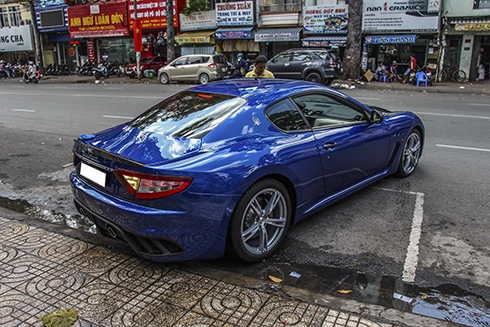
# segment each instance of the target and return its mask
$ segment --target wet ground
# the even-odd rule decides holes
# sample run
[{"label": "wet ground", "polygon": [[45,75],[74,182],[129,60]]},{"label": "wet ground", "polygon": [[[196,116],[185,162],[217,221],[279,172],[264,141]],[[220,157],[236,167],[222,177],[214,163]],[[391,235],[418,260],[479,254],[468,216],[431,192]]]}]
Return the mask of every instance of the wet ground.
[{"label": "wet ground", "polygon": [[[454,285],[442,285],[431,288],[422,288],[415,285],[404,283],[399,279],[388,276],[372,276],[358,273],[353,269],[343,269],[331,267],[289,263],[283,261],[280,253],[263,262],[256,264],[246,264],[231,257],[200,263],[215,268],[265,280],[279,278],[284,284],[325,294],[334,295],[344,298],[435,318],[474,327],[490,326],[490,303],[477,295],[462,289]],[[18,196],[13,195],[17,192],[12,190],[0,196],[0,206],[26,215],[33,219],[38,219],[63,226],[67,226],[77,231],[93,234],[97,233],[95,226],[88,220],[74,211],[70,203],[70,197],[58,199],[38,199],[39,204],[32,204]],[[113,240],[107,240],[107,244],[98,244],[127,252],[131,252],[128,247],[124,245],[114,247]],[[60,202],[66,202],[61,207],[66,209],[66,213],[58,212]],[[105,239],[101,239],[100,243],[105,243]],[[58,204],[49,206],[51,202]]]}]

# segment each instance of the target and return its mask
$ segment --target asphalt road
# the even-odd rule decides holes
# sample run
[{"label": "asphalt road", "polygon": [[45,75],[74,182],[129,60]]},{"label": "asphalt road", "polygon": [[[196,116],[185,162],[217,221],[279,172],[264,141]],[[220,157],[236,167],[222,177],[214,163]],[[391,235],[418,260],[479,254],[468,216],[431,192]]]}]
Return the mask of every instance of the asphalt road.
[{"label": "asphalt road", "polygon": [[[427,127],[424,151],[417,171],[407,179],[390,177],[309,218],[290,229],[286,244],[279,253],[262,264],[245,265],[232,259],[211,261],[210,265],[254,276],[266,275],[270,270],[280,271],[289,283],[330,293],[340,287],[358,286],[353,296],[365,301],[383,304],[383,291],[420,294],[422,288],[455,294],[461,297],[470,296],[484,306],[490,299],[490,198],[490,102],[483,96],[365,90],[355,89],[344,91],[364,103],[396,110],[410,110],[419,114]],[[94,132],[125,122],[161,99],[187,87],[183,85],[135,84],[66,84],[46,85],[2,84],[0,112],[0,197],[24,200],[36,206],[31,215],[43,215],[53,221],[77,227],[87,227],[75,213],[67,180],[70,171],[72,140],[80,134]],[[303,276],[298,278],[288,276],[294,270]]]}]

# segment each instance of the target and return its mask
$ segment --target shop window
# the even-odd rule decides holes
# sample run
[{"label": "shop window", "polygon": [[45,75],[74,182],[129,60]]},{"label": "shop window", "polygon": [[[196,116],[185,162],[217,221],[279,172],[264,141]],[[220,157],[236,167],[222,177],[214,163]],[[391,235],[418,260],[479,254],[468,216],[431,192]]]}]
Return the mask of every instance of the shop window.
[{"label": "shop window", "polygon": [[8,9],[10,18],[10,22],[12,26],[19,26],[21,21],[21,19],[20,6],[9,6]]},{"label": "shop window", "polygon": [[474,4],[473,9],[485,9],[490,8],[490,0],[474,0]]},{"label": "shop window", "polygon": [[10,26],[9,23],[8,16],[8,12],[6,7],[0,7],[0,27],[6,27]]}]

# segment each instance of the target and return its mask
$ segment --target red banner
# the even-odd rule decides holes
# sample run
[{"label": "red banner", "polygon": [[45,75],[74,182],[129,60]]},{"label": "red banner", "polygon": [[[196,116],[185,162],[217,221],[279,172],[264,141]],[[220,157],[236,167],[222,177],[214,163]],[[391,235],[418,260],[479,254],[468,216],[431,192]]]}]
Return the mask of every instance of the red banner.
[{"label": "red banner", "polygon": [[134,51],[137,52],[141,52],[143,47],[142,40],[142,36],[141,21],[139,20],[133,20],[132,23],[133,32],[134,42]]},{"label": "red banner", "polygon": [[103,37],[110,36],[128,36],[127,6],[125,2],[118,3],[90,4],[68,7],[69,32],[71,38]]},{"label": "red banner", "polygon": [[[141,22],[141,26],[142,30],[155,29],[164,29],[167,27],[166,14],[167,16],[166,7],[166,0],[155,1],[151,0],[137,0],[137,19]],[[177,27],[179,26],[178,21],[178,10],[175,0],[173,2],[174,22],[174,26]],[[128,10],[130,19],[133,20],[134,18],[134,6],[130,3]]]}]

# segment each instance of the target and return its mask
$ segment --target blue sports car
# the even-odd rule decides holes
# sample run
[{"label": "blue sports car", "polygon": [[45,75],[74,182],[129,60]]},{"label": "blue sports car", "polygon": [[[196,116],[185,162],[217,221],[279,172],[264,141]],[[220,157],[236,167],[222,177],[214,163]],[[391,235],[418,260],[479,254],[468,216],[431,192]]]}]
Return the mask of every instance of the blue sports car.
[{"label": "blue sports car", "polygon": [[386,176],[393,174],[406,177],[412,174],[420,160],[424,136],[424,126],[420,119],[412,112],[394,112],[362,104],[346,95],[323,85],[301,81],[273,79],[233,79],[188,88],[156,104],[129,122],[94,134],[84,134],[74,141],[74,170],[70,176],[75,203],[80,213],[94,221],[100,233],[127,242],[139,256],[161,262],[217,258],[229,250],[246,262],[257,262],[272,255],[281,245],[289,226]]}]

